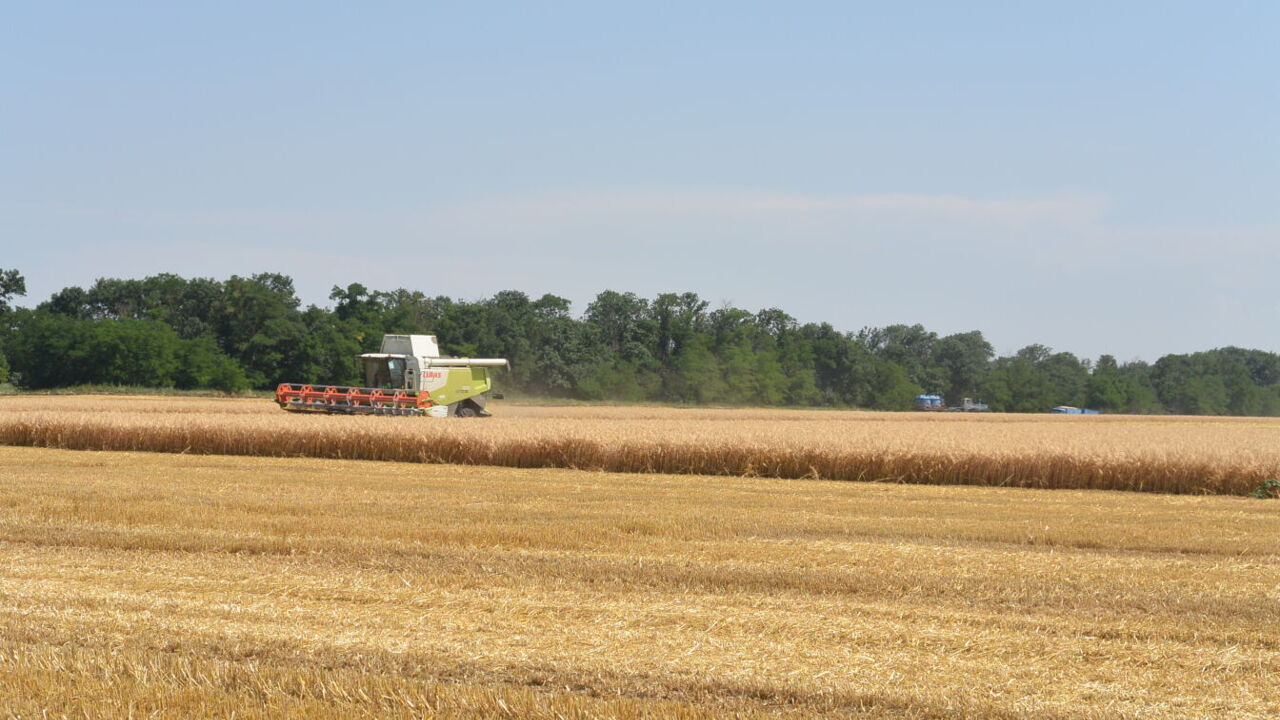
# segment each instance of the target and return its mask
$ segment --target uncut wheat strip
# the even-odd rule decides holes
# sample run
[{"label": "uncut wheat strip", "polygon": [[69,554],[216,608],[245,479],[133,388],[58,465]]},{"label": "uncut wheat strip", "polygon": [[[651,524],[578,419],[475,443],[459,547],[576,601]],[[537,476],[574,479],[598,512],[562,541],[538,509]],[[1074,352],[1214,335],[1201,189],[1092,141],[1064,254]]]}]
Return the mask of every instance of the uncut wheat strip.
[{"label": "uncut wheat strip", "polygon": [[1246,494],[1275,473],[1273,468],[1251,464],[1236,465],[1193,458],[1101,457],[1040,450],[989,455],[979,452],[844,451],[828,447],[776,447],[734,443],[696,444],[643,440],[608,443],[580,437],[555,438],[503,435],[487,438],[438,432],[431,434],[380,432],[389,426],[349,426],[221,425],[212,422],[131,424],[89,415],[72,420],[57,417],[13,419],[0,423],[0,444],[86,450],[118,450],[259,456],[306,457],[527,467],[571,468],[621,472],[749,476],[1068,489],[1098,489],[1173,493]]},{"label": "uncut wheat strip", "polygon": [[480,423],[426,423],[383,418],[326,418],[287,416],[268,401],[149,398],[54,397],[59,403],[47,408],[21,395],[15,403],[0,397],[0,418],[78,419],[85,416],[110,417],[126,424],[189,424],[250,425],[266,433],[284,427],[323,427],[334,434],[367,432],[375,425],[379,434],[465,437],[475,441],[498,437],[531,441],[576,438],[612,445],[627,442],[655,443],[676,439],[682,444],[762,446],[784,450],[801,447],[840,451],[852,448],[891,452],[903,449],[915,451],[1026,455],[1031,451],[1090,456],[1192,457],[1237,466],[1256,464],[1280,469],[1280,420],[1259,418],[1161,418],[1106,416],[1074,418],[1048,415],[1010,416],[996,420],[988,416],[937,416],[905,413],[733,410],[679,410],[668,408],[504,407],[503,416]]},{"label": "uncut wheat strip", "polygon": [[[1030,487],[1076,487],[1193,492],[1232,491],[1232,474],[1214,468],[1188,463],[1167,464],[1162,468],[1143,462],[1135,474],[1132,463],[1117,465],[1126,472],[1115,472],[1116,465],[1036,453],[1027,457],[994,461],[966,456],[948,457],[924,454],[869,454],[802,451],[783,452],[770,448],[625,445],[606,451],[599,443],[582,439],[526,441],[506,439],[484,442],[437,435],[426,442],[402,435],[347,437],[340,443],[327,435],[298,428],[266,434],[255,431],[170,427],[131,428],[87,422],[70,429],[55,423],[9,427],[11,443],[83,449],[117,449],[228,454],[302,456],[503,465],[522,467],[573,467],[634,472],[668,471],[689,473],[889,480],[905,482],[1012,485]],[[1238,485],[1248,486],[1258,475],[1250,472]]]}]

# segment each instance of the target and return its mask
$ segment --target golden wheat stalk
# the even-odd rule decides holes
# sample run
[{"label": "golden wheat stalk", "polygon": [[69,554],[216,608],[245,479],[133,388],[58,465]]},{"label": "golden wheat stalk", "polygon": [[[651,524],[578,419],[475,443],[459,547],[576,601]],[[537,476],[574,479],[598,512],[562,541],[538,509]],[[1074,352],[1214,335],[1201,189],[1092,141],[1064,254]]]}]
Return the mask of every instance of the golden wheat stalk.
[{"label": "golden wheat stalk", "polygon": [[1065,489],[1095,489],[1194,494],[1246,494],[1280,472],[1279,423],[1273,421],[1106,419],[1011,416],[943,419],[902,414],[732,411],[686,411],[646,408],[511,408],[513,417],[473,422],[383,418],[299,417],[282,413],[269,404],[189,399],[173,400],[77,398],[42,404],[30,398],[0,406],[0,444],[49,448],[373,460],[537,468],[570,468],[619,472],[746,476]]}]

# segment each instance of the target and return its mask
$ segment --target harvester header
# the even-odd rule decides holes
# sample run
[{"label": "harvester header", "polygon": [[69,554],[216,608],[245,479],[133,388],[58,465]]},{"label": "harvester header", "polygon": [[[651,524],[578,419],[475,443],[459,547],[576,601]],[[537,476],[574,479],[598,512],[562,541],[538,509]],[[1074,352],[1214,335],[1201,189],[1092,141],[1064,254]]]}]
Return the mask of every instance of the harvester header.
[{"label": "harvester header", "polygon": [[489,368],[510,367],[507,359],[441,357],[435,335],[388,335],[383,336],[380,352],[359,354],[365,385],[360,387],[293,383],[281,383],[277,389],[277,401],[282,408],[292,411],[345,414],[418,415],[467,417],[488,416],[485,406],[492,387],[489,375]]}]

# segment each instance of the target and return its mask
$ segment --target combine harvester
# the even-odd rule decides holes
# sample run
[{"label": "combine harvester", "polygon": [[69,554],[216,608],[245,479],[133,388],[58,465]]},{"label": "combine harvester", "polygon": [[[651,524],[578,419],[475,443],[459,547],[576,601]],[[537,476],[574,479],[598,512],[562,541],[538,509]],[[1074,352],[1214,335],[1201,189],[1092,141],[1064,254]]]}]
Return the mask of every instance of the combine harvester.
[{"label": "combine harvester", "polygon": [[341,414],[453,417],[488,417],[485,407],[491,388],[489,368],[510,367],[507,359],[441,357],[435,335],[388,335],[383,338],[380,352],[358,355],[364,370],[365,387],[282,383],[277,387],[276,401],[284,410]]}]

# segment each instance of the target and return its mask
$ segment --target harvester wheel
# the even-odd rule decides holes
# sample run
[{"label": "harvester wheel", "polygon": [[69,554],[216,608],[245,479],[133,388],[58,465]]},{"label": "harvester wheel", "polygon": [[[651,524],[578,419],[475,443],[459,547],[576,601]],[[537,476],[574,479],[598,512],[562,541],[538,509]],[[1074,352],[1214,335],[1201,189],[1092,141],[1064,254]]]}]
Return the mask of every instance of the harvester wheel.
[{"label": "harvester wheel", "polygon": [[454,412],[454,416],[460,418],[472,418],[477,416],[477,410],[469,403],[464,403],[459,405]]}]

